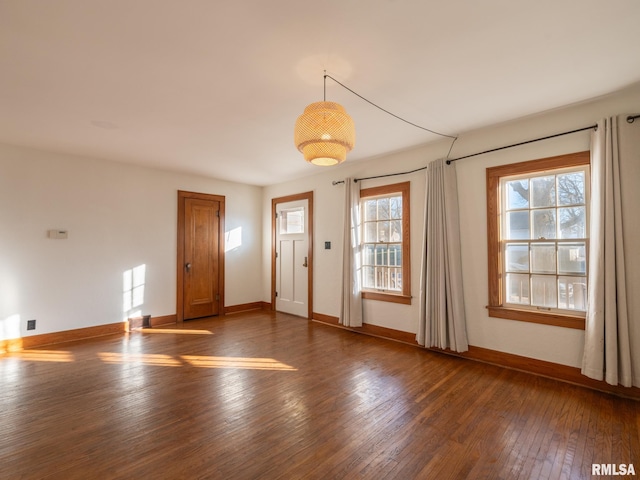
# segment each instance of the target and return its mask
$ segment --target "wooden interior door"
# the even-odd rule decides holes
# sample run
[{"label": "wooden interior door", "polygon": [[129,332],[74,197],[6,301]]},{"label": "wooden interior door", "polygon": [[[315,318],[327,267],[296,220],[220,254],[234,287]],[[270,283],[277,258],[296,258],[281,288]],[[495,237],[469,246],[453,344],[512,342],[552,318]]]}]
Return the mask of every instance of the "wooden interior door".
[{"label": "wooden interior door", "polygon": [[[271,310],[286,311],[309,319],[313,318],[313,216],[314,212],[313,201],[313,192],[306,192],[272,199],[272,221],[271,230],[272,234],[271,283]],[[286,206],[289,202],[294,202],[288,206],[294,206],[297,201],[304,206],[304,242],[298,242],[295,234],[286,234],[281,238],[278,232],[280,225],[277,218],[278,207]],[[284,264],[289,265],[292,276],[284,292],[280,272]],[[289,241],[285,251],[282,240],[288,237]],[[287,304],[298,308],[295,312],[290,310]],[[282,302],[283,297],[295,300]]]},{"label": "wooden interior door", "polygon": [[308,199],[276,204],[277,219],[276,224],[276,310],[308,318],[308,301],[309,279],[307,274],[309,253],[308,244]]},{"label": "wooden interior door", "polygon": [[223,310],[223,239],[222,232],[224,197],[186,192],[179,192],[178,251],[178,321],[218,315]]}]

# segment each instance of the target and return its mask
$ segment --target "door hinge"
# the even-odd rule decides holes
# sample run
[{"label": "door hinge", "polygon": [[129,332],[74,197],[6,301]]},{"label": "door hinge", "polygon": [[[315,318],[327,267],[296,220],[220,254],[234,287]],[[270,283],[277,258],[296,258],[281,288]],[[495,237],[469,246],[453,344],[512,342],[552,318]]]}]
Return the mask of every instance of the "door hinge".
[{"label": "door hinge", "polygon": [[278,252],[275,252],[275,258],[278,258]]},{"label": "door hinge", "polygon": [[220,217],[220,212],[218,209],[216,212],[216,216],[219,217]]},{"label": "door hinge", "polygon": [[278,297],[278,293],[277,290],[275,293],[275,297]]},{"label": "door hinge", "polygon": [[219,301],[220,299],[220,295],[218,294],[216,294],[216,301]]},{"label": "door hinge", "polygon": [[275,215],[276,220],[277,219],[279,214],[276,212]]}]

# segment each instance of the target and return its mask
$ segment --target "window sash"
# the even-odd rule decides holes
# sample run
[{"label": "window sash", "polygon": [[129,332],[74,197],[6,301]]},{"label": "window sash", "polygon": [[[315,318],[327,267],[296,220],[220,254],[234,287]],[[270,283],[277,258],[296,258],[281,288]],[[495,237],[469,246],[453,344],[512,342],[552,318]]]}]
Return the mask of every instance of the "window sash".
[{"label": "window sash", "polygon": [[[589,172],[587,166],[579,166],[532,172],[524,174],[503,176],[500,180],[501,216],[500,242],[503,268],[502,297],[506,306],[534,310],[542,310],[583,315],[586,310],[586,260],[588,221],[587,212]],[[583,251],[581,257],[574,255],[574,265],[578,259],[583,257],[584,269],[578,267],[572,271],[567,268],[563,269],[561,263],[573,263],[565,259],[567,252],[570,257],[575,249]],[[577,222],[563,226],[561,218],[577,216]]]},{"label": "window sash", "polygon": [[[573,289],[576,283],[586,294],[586,276],[587,272],[586,257],[588,250],[588,232],[589,172],[590,152],[587,151],[513,164],[487,168],[486,174],[487,182],[488,285],[489,299],[488,308],[489,316],[573,328],[584,329],[584,315],[581,293]],[[572,196],[563,191],[561,197],[557,188],[551,201],[514,202],[508,203],[508,195],[502,187],[505,181],[511,182],[520,179],[542,179],[546,176],[554,177],[556,188],[559,181],[572,180],[571,171],[584,172],[584,177],[578,177],[584,190],[584,196]],[[526,220],[531,230],[517,235],[504,235],[507,214],[522,212],[526,215],[551,209],[558,217],[569,214],[561,209],[569,207],[585,209],[574,214],[584,215],[584,225],[579,229],[563,230],[556,225],[553,234],[541,234],[533,231],[531,219]],[[545,242],[556,254],[556,264],[561,254],[567,257],[559,270],[557,264],[551,273],[534,269],[529,262],[526,266],[508,265],[507,244],[521,255],[525,255],[531,262],[531,248],[540,247],[543,252]],[[557,304],[544,298],[538,302],[528,298],[522,304],[508,296],[507,275],[523,275],[520,279],[532,290],[533,278],[537,285],[555,284]],[[576,273],[576,253],[571,251],[577,245],[584,249],[585,261],[583,270]],[[557,307],[553,308],[530,303],[551,303]],[[570,283],[572,299],[567,301],[567,287]],[[554,275],[551,280],[544,275]]]},{"label": "window sash", "polygon": [[409,225],[409,181],[398,184],[375,187],[361,190],[361,195],[362,241],[361,266],[363,298],[405,303],[410,303]]}]

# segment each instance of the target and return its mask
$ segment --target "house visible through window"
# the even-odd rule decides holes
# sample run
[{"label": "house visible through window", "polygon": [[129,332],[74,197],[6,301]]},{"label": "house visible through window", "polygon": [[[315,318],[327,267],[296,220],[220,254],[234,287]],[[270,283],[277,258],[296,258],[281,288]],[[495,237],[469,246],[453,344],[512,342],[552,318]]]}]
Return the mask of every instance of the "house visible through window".
[{"label": "house visible through window", "polygon": [[409,225],[409,200],[410,182],[371,188],[361,190],[362,248],[362,275],[363,297],[365,298],[402,303],[410,303],[411,292],[410,282],[409,241],[410,236]]},{"label": "house visible through window", "polygon": [[490,312],[493,316],[583,328],[587,297],[588,203],[589,189],[589,152],[575,154],[487,169],[488,200]]}]

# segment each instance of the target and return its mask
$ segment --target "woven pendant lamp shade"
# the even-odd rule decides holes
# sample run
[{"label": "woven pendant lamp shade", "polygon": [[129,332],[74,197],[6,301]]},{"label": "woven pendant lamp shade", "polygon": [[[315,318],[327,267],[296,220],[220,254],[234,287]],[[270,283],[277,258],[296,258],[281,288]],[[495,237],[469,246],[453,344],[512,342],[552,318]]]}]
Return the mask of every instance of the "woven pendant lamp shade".
[{"label": "woven pendant lamp shade", "polygon": [[333,102],[322,101],[313,103],[306,107],[303,114],[296,121],[294,133],[294,142],[299,151],[303,153],[305,160],[315,165],[326,166],[336,165],[345,161],[347,153],[353,148],[355,141],[355,130],[353,121],[340,104]]}]

